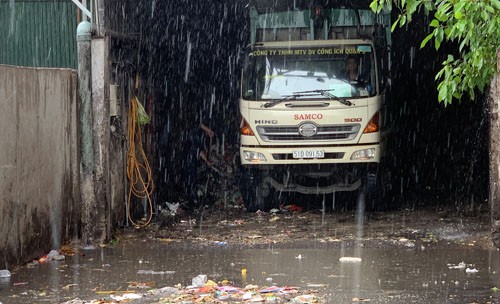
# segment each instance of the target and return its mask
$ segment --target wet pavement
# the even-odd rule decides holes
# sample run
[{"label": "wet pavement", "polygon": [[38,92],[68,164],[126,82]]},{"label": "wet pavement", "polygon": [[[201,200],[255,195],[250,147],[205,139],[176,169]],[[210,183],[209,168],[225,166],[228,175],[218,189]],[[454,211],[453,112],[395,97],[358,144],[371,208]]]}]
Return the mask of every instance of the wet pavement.
[{"label": "wet pavement", "polygon": [[[0,303],[88,303],[99,298],[105,303],[193,303],[195,298],[202,302],[199,294],[186,288],[196,276],[202,274],[217,284],[237,287],[254,286],[257,294],[266,287],[294,287],[292,294],[279,293],[275,288],[275,297],[261,297],[262,301],[285,303],[295,299],[299,303],[500,303],[500,253],[488,243],[487,223],[482,216],[466,217],[451,216],[430,210],[413,213],[397,212],[374,215],[361,227],[356,223],[355,214],[323,214],[316,212],[297,212],[270,214],[216,213],[206,212],[203,219],[194,217],[180,217],[174,226],[137,231],[126,231],[118,236],[116,241],[94,250],[65,250],[66,259],[62,261],[51,261],[35,265],[27,265],[11,270],[12,278],[0,280]],[[115,301],[111,299],[126,294],[138,295],[140,299]],[[204,302],[217,302],[217,296],[213,292]],[[169,296],[174,290],[177,295]]]}]

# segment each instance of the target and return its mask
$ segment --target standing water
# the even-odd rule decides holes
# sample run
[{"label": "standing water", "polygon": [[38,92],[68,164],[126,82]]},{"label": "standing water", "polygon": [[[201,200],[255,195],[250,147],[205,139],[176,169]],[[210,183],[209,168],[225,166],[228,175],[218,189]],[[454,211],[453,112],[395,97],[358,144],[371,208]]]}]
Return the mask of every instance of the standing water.
[{"label": "standing water", "polygon": [[[404,249],[388,246],[378,248],[360,244],[363,231],[358,231],[355,244],[347,240],[326,245],[314,240],[308,245],[295,248],[270,244],[264,248],[243,248],[229,243],[222,246],[208,242],[204,244],[195,244],[187,241],[173,242],[168,240],[136,239],[122,242],[116,245],[69,256],[63,261],[55,261],[30,267],[23,267],[13,271],[10,280],[6,282],[0,280],[0,302],[5,304],[32,303],[63,303],[72,299],[109,299],[111,294],[130,292],[143,294],[145,290],[136,288],[145,284],[154,289],[179,284],[186,286],[192,284],[192,279],[201,274],[216,282],[227,280],[233,285],[244,287],[247,283],[262,286],[295,286],[303,290],[317,290],[317,294],[323,297],[325,303],[350,303],[364,299],[372,303],[468,303],[498,300],[491,288],[500,285],[500,280],[498,276],[500,256],[498,251],[465,248],[451,250],[446,248],[426,249]],[[340,257],[362,257],[359,262],[342,263]],[[466,268],[477,269],[477,273],[467,272],[465,268],[456,268],[462,261]]]}]

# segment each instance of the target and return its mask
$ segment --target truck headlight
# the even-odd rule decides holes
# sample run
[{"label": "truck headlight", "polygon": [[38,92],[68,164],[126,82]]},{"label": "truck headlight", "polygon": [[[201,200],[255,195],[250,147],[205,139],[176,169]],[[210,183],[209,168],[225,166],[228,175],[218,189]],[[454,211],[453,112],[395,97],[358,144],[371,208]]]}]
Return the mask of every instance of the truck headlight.
[{"label": "truck headlight", "polygon": [[375,148],[367,148],[369,149],[365,149],[356,151],[352,154],[350,159],[353,160],[369,160],[375,158]]},{"label": "truck headlight", "polygon": [[246,161],[255,162],[263,162],[267,161],[265,155],[259,152],[249,151],[243,151],[244,158]]}]

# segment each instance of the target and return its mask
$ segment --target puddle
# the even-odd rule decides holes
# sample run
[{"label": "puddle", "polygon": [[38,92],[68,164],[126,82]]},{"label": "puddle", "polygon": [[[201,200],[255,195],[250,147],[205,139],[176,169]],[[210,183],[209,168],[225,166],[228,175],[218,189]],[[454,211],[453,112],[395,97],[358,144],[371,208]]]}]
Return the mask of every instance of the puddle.
[{"label": "puddle", "polygon": [[[316,248],[314,244],[298,249],[278,249],[271,246],[265,249],[248,249],[234,248],[229,244],[217,244],[204,247],[190,243],[169,243],[148,240],[117,244],[114,248],[101,248],[94,251],[86,251],[84,256],[76,255],[60,262],[54,261],[31,268],[23,267],[13,272],[9,281],[0,281],[0,302],[4,304],[29,303],[60,303],[77,298],[88,300],[108,297],[104,292],[129,290],[130,282],[145,282],[157,288],[179,284],[185,286],[191,284],[191,278],[204,273],[213,281],[228,280],[241,288],[250,283],[262,286],[294,286],[304,289],[313,289],[338,303],[352,303],[353,299],[369,299],[371,303],[469,303],[474,301],[483,302],[499,298],[491,289],[500,286],[498,251],[468,248],[454,249],[429,249],[373,248],[343,244],[339,248],[331,249],[322,247]],[[462,268],[451,267],[462,262],[476,269],[478,273],[468,273]],[[356,262],[339,262],[340,257],[362,257]]]}]

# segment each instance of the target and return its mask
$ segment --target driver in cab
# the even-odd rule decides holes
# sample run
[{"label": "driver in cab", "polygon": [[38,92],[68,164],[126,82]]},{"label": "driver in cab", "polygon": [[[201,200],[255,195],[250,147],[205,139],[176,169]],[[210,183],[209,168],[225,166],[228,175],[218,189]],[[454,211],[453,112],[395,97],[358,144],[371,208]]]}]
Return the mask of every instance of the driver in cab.
[{"label": "driver in cab", "polygon": [[346,66],[346,73],[345,77],[348,81],[350,83],[362,84],[365,82],[362,76],[360,75],[359,70],[359,60],[358,58],[353,56],[349,56],[347,59]]},{"label": "driver in cab", "polygon": [[351,84],[353,88],[356,92],[353,92],[354,95],[363,96],[373,95],[373,88],[370,83],[366,81],[366,79],[363,74],[359,72],[359,58],[355,56],[348,56],[346,63],[346,67],[345,78],[347,82]]}]

